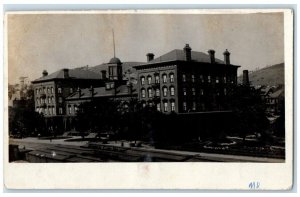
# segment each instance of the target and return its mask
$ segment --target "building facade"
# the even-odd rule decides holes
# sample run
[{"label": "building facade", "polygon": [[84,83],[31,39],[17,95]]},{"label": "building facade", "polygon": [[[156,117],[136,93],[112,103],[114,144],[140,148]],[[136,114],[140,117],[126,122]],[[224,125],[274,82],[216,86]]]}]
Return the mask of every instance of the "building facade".
[{"label": "building facade", "polygon": [[147,62],[148,63],[136,66],[138,83],[138,98],[144,105],[155,106],[157,110],[166,113],[174,112],[179,113],[215,111],[222,111],[227,110],[224,101],[228,91],[231,87],[237,85],[237,70],[240,66],[230,64],[230,54],[227,50],[223,53],[224,57],[224,61],[215,58],[215,51],[209,49],[208,54],[200,52],[193,51],[187,43],[183,50],[174,50],[166,54],[154,59],[154,54],[150,53],[147,54]]}]

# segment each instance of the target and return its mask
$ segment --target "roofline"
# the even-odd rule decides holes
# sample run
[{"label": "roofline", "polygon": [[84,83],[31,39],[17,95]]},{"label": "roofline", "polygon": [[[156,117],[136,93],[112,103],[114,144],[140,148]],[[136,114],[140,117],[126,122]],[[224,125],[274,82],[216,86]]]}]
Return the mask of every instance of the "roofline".
[{"label": "roofline", "polygon": [[176,60],[168,60],[170,61],[155,62],[151,63],[151,62],[148,63],[135,66],[132,67],[136,69],[136,70],[141,69],[141,68],[150,66],[163,64],[168,63],[172,63],[176,62],[179,63],[183,63],[190,62],[196,64],[204,64],[219,65],[230,66],[239,68],[240,67],[242,66],[238,65],[229,64],[219,63],[212,63],[206,62],[192,61]]},{"label": "roofline", "polygon": [[97,79],[81,78],[74,78],[71,77],[67,78],[55,78],[47,79],[41,80],[43,79],[39,80],[37,79],[33,81],[30,82],[33,84],[44,82],[54,81],[65,80],[99,80],[103,81],[101,78]]},{"label": "roofline", "polygon": [[90,97],[92,96],[87,97],[83,97],[71,98],[68,97],[64,100],[68,101],[79,100],[86,100],[94,98],[102,98],[111,97],[115,98],[128,96],[129,97],[134,97],[134,95],[138,95],[137,91],[136,93],[128,94],[126,93],[114,95],[115,94],[109,95],[104,95],[96,96]]}]

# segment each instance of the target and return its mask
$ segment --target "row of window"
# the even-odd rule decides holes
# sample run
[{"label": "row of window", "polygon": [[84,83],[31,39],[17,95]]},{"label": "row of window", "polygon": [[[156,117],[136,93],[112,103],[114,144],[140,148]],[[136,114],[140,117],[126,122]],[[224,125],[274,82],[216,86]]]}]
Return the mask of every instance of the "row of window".
[{"label": "row of window", "polygon": [[[160,90],[159,88],[155,89],[155,93],[153,96],[153,90],[152,88],[148,88],[147,91],[148,94],[148,98],[152,98],[154,96],[158,96],[159,98],[160,94]],[[167,87],[163,87],[162,90],[164,98],[165,97],[168,95],[168,89]],[[175,89],[172,85],[169,89],[170,93],[170,96],[174,96],[175,94]],[[146,97],[146,90],[147,89],[143,88],[141,90],[141,97],[144,98]]]},{"label": "row of window", "polygon": [[[153,90],[152,88],[148,88],[147,90],[148,98],[152,98],[153,96]],[[164,97],[168,96],[168,89],[167,87],[163,87],[162,92]],[[142,88],[141,91],[141,96],[142,98],[146,98],[146,89]],[[156,90],[155,88],[154,96],[160,97],[160,90],[158,87]],[[175,94],[175,89],[174,87],[170,87],[170,96],[174,96]],[[188,95],[187,94],[187,88],[183,88],[182,91],[184,96]],[[191,90],[192,95],[195,96],[196,94],[196,90],[197,89],[193,88]],[[199,94],[199,95],[203,96],[204,94],[204,89],[200,89]],[[225,87],[223,90],[223,94],[226,95],[227,95],[227,90]],[[220,93],[218,90],[217,95],[220,95]]]},{"label": "row of window", "polygon": [[[160,79],[159,74],[155,74],[154,76],[154,80],[153,82],[152,76],[148,75],[147,78],[147,84],[149,85],[153,83],[154,82],[156,84],[160,83]],[[162,74],[162,81],[163,83],[167,83],[168,81],[169,80],[172,84],[174,81],[174,75],[175,74],[171,73],[170,72],[169,77],[168,79],[167,74]],[[141,85],[145,85],[145,81],[146,79],[143,75],[141,78],[140,76]]]},{"label": "row of window", "polygon": [[[39,108],[41,107],[37,107],[36,110],[36,112],[45,114],[46,115],[56,115],[56,111],[55,107],[41,108],[43,107]],[[59,114],[62,114],[62,108],[59,108]]]},{"label": "row of window", "polygon": [[[166,112],[170,112],[168,111],[174,112],[175,110],[175,101],[171,101],[170,104],[170,106],[168,102],[169,101],[163,101],[163,111]],[[161,111],[161,103],[156,103],[155,106],[156,104],[155,108],[156,106],[157,111]],[[152,102],[148,102],[149,107],[153,107],[154,104]],[[146,102],[144,102],[143,105],[143,107],[146,107]]]},{"label": "row of window", "polygon": [[[37,88],[36,91],[37,96],[39,94],[44,94],[42,93],[47,94],[45,93],[51,94],[49,93],[53,94],[54,92],[54,88],[52,87],[47,87],[49,88],[44,87],[42,88]],[[62,93],[62,88],[60,87],[58,87],[57,90],[58,93]],[[70,88],[70,93],[73,93],[73,88]]]},{"label": "row of window", "polygon": [[[36,103],[37,105],[42,104],[46,104],[46,103],[50,104],[54,104],[55,102],[55,100],[53,96],[45,98],[38,98],[36,99]],[[59,97],[58,100],[59,103],[62,103],[63,101],[62,97]]]},{"label": "row of window", "polygon": [[[236,78],[234,77],[230,77],[226,78],[226,76],[222,77],[216,76],[214,79],[213,77],[209,75],[205,76],[206,75],[200,75],[199,77],[199,81],[202,83],[206,82],[210,83],[214,81],[216,83],[225,83],[229,82],[234,83],[234,82]],[[189,79],[186,74],[182,74],[182,82],[185,82],[189,80]],[[190,79],[193,83],[197,81],[196,75],[192,74]]]},{"label": "row of window", "polygon": [[73,105],[72,107],[72,105],[68,105],[68,114],[75,114],[78,110],[78,109],[77,105]]}]

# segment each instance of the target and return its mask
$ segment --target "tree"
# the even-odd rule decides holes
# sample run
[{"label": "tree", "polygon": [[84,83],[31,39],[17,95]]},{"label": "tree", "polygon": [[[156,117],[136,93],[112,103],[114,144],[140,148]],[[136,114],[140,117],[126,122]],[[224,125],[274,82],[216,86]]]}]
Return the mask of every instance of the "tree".
[{"label": "tree", "polygon": [[257,90],[250,86],[240,85],[230,90],[226,102],[233,111],[233,119],[234,123],[232,125],[232,132],[240,135],[243,139],[244,142],[247,134],[260,134],[261,136],[265,136],[267,131],[269,128],[269,122],[265,113],[266,109],[265,103],[260,95],[262,95],[260,90]]}]

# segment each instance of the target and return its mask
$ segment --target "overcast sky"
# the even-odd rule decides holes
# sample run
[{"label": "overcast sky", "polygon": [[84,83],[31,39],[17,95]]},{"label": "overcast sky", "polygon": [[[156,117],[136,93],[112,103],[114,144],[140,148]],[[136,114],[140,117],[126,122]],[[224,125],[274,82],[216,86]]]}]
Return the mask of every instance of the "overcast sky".
[{"label": "overcast sky", "polygon": [[239,70],[240,74],[244,69],[253,70],[258,67],[280,63],[284,61],[283,14],[279,13],[272,13],[268,14],[246,14],[224,15],[165,15],[109,14],[100,14],[38,15],[9,15],[8,20],[8,71],[9,83],[17,83],[20,76],[27,76],[31,81],[42,76],[42,71],[46,70],[51,73],[63,68],[72,68],[89,65],[94,66],[109,61],[113,56],[112,28],[115,31],[116,55],[122,61],[146,61],[146,54],[151,51],[157,57],[175,49],[182,49],[186,43],[190,44],[192,50],[205,52],[209,49],[215,49],[217,58],[222,59],[224,50],[228,49],[231,54],[231,63],[242,66]]}]

